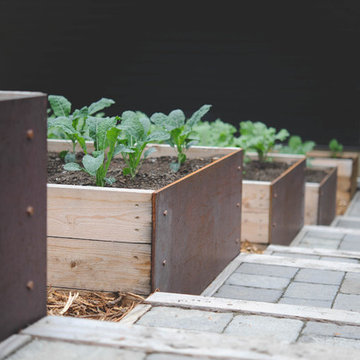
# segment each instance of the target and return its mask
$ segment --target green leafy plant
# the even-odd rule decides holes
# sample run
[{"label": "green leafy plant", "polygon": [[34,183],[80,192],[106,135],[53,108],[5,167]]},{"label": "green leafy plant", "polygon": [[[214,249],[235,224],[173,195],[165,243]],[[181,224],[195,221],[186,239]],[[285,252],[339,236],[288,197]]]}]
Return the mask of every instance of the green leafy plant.
[{"label": "green leafy plant", "polygon": [[182,110],[178,109],[171,111],[168,115],[161,113],[154,113],[151,117],[151,121],[160,129],[169,133],[170,137],[166,142],[177,150],[177,162],[170,163],[171,168],[174,172],[178,171],[181,166],[186,160],[186,156],[185,152],[189,147],[197,142],[196,134],[193,129],[194,127],[210,109],[212,105],[203,105],[199,110],[195,111],[189,119],[186,118]]},{"label": "green leafy plant", "polygon": [[193,131],[195,132],[198,139],[198,145],[206,146],[210,146],[227,147],[235,146],[234,135],[236,133],[236,129],[233,125],[224,122],[217,118],[214,122],[200,121],[193,127]]},{"label": "green leafy plant", "polygon": [[114,117],[101,118],[93,117],[88,117],[87,122],[89,137],[94,143],[94,150],[91,155],[88,154],[84,137],[79,136],[79,142],[83,148],[85,154],[82,159],[82,166],[75,162],[69,162],[64,165],[64,169],[68,171],[83,171],[94,177],[97,186],[104,186],[105,182],[110,184],[114,182],[116,179],[106,177],[111,161],[116,153],[116,148],[121,130],[117,126],[117,119]]},{"label": "green leafy plant", "polygon": [[316,144],[314,141],[302,141],[301,137],[296,135],[292,135],[289,139],[287,145],[283,145],[279,144],[279,145],[275,147],[278,149],[280,153],[295,154],[301,154],[305,155],[309,152],[313,150]]},{"label": "green leafy plant", "polygon": [[121,118],[117,118],[122,122],[117,127],[122,130],[122,134],[116,149],[116,153],[121,153],[122,156],[127,166],[123,170],[123,175],[131,175],[131,177],[135,177],[142,159],[144,159],[153,152],[156,148],[150,148],[144,152],[146,145],[152,142],[159,142],[167,140],[170,138],[170,134],[163,130],[157,130],[155,129],[151,130],[151,123],[148,117],[142,112],[126,111],[122,113]]},{"label": "green leafy plant", "polygon": [[336,158],[341,156],[343,151],[343,146],[342,144],[338,142],[338,140],[334,138],[329,143],[329,148],[331,153],[331,157]]},{"label": "green leafy plant", "polygon": [[272,150],[275,145],[276,141],[284,141],[289,135],[288,130],[282,129],[278,132],[276,132],[276,129],[272,127],[267,127],[264,123],[260,122],[244,121],[240,123],[240,137],[235,140],[236,144],[244,149],[245,152],[250,152],[252,151],[257,152],[259,161],[263,162],[267,160],[268,153]]},{"label": "green leafy plant", "polygon": [[48,138],[61,138],[71,140],[72,144],[72,153],[64,152],[60,155],[65,158],[65,162],[73,162],[75,159],[75,152],[76,144],[79,143],[84,150],[85,140],[89,138],[87,120],[90,116],[102,117],[103,115],[101,111],[115,103],[112,99],[103,98],[93,103],[88,107],[86,106],[71,113],[71,102],[63,96],[57,95],[49,95],[48,99],[50,106],[48,113]]}]

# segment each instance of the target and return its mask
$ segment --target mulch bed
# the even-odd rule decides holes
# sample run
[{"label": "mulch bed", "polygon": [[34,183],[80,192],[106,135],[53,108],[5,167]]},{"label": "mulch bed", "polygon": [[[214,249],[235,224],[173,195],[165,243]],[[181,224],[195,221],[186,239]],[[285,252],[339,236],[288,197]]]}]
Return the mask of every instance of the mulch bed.
[{"label": "mulch bed", "polygon": [[141,296],[133,293],[109,292],[98,292],[74,290],[68,290],[48,288],[47,315],[66,316],[117,322],[126,316],[137,304],[141,303],[146,299]]},{"label": "mulch bed", "polygon": [[[146,189],[157,190],[201,168],[222,156],[220,155],[211,157],[195,159],[187,159],[178,172],[174,173],[170,168],[170,163],[176,161],[176,157],[165,156],[159,157],[154,157],[143,160],[138,172],[134,178],[122,175],[122,170],[126,165],[124,161],[120,158],[113,159],[108,172],[107,177],[113,177],[117,180],[111,185],[106,184],[106,187],[128,188],[135,189]],[[80,185],[85,186],[95,186],[95,179],[83,171],[71,172],[63,170],[64,163],[60,158],[58,154],[53,152],[48,152],[48,183],[55,184]],[[81,165],[81,154],[77,154],[78,163]]]}]

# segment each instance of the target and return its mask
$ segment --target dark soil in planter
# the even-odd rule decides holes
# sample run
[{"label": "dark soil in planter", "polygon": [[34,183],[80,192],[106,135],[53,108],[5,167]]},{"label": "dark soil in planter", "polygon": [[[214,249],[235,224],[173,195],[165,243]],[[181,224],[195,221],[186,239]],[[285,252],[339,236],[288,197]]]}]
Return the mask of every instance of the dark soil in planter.
[{"label": "dark soil in planter", "polygon": [[[170,163],[177,160],[176,158],[167,156],[155,158],[149,158],[143,161],[140,167],[137,175],[133,178],[122,175],[122,170],[125,166],[125,162],[119,158],[113,159],[106,177],[113,177],[117,180],[111,185],[106,184],[106,187],[126,188],[137,189],[146,189],[157,190],[201,168],[222,156],[214,157],[194,159],[188,159],[177,173],[172,172],[170,168]],[[48,155],[48,183],[53,184],[79,185],[84,186],[95,186],[95,179],[82,171],[73,172],[65,171],[63,168],[64,163],[59,157],[57,153],[50,152]],[[81,164],[82,155],[78,154],[77,158]]]},{"label": "dark soil in planter", "polygon": [[328,172],[324,170],[314,169],[310,168],[306,168],[305,171],[305,180],[306,182],[321,183],[321,182],[328,174]]},{"label": "dark soil in planter", "polygon": [[252,160],[251,162],[244,164],[243,177],[244,180],[267,181],[273,181],[287,170],[291,165],[284,162],[261,162],[257,160]]}]

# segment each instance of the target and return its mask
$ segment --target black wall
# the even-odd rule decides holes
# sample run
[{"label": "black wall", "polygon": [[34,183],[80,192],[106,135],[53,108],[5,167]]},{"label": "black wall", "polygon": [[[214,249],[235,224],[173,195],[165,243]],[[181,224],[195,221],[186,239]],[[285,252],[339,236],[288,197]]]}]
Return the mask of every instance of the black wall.
[{"label": "black wall", "polygon": [[156,111],[167,112],[175,108],[182,108],[188,115],[206,102],[214,106],[206,119],[211,121],[218,117],[236,125],[242,120],[262,121],[277,128],[286,127],[292,133],[314,140],[319,144],[326,144],[334,136],[348,146],[360,147],[360,52],[360,2],[356,0],[295,0],[278,1],[262,0],[225,0],[214,3],[202,0],[163,1],[113,0],[0,0],[0,89],[35,90],[67,96],[77,108],[104,96],[113,98],[116,102],[109,114],[119,113],[126,109],[141,110],[149,114]]}]

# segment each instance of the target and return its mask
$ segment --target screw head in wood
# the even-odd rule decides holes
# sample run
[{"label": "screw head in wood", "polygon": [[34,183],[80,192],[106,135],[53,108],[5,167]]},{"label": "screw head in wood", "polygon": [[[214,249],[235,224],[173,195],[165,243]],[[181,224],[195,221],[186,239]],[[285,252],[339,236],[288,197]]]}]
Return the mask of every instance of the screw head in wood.
[{"label": "screw head in wood", "polygon": [[165,266],[166,264],[166,260],[163,260],[162,265]]},{"label": "screw head in wood", "polygon": [[273,223],[272,226],[274,229],[276,227],[276,223]]},{"label": "screw head in wood", "polygon": [[167,216],[168,211],[166,209],[163,213],[164,216]]},{"label": "screw head in wood", "polygon": [[33,290],[34,286],[34,281],[31,280],[27,282],[26,287],[28,290]]},{"label": "screw head in wood", "polygon": [[238,166],[237,169],[239,172],[241,170],[241,166]]},{"label": "screw head in wood", "polygon": [[236,202],[236,207],[238,207],[239,208],[241,204],[238,202],[237,204]]},{"label": "screw head in wood", "polygon": [[27,215],[29,216],[33,216],[34,214],[34,208],[32,206],[28,206],[26,210]]},{"label": "screw head in wood", "polygon": [[34,136],[34,132],[33,129],[28,129],[26,133],[26,136],[28,140],[32,140]]},{"label": "screw head in wood", "polygon": [[277,198],[278,196],[278,194],[276,193],[274,193],[274,198]]}]

